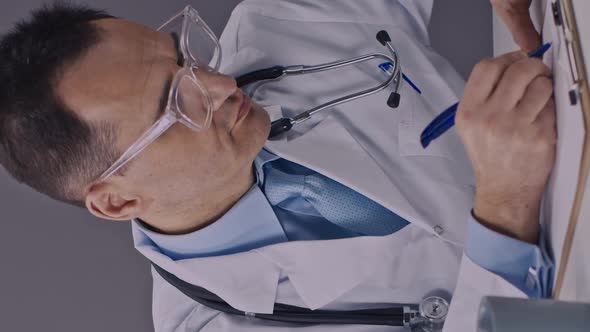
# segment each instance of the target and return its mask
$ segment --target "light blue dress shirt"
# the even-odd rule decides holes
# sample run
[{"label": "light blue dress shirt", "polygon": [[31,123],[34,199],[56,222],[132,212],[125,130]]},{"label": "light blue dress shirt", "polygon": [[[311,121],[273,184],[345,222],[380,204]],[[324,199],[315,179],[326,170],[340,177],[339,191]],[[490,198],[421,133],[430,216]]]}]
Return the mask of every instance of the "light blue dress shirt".
[{"label": "light blue dress shirt", "polygon": [[538,246],[506,236],[491,230],[481,224],[472,215],[468,225],[468,237],[465,249],[466,255],[480,266],[500,276],[532,298],[548,298],[552,292],[554,269],[552,254],[543,229],[540,233]]},{"label": "light blue dress shirt", "polygon": [[[277,206],[272,206],[267,200],[262,189],[264,181],[264,167],[275,167],[276,163],[266,164],[275,161],[280,161],[279,157],[263,149],[254,162],[257,183],[227,212],[218,220],[206,227],[190,233],[181,235],[166,235],[154,231],[140,221],[134,221],[142,232],[160,249],[162,253],[175,260],[192,258],[233,254],[273,244],[297,240],[307,240],[351,237],[360,235],[326,221],[305,199],[294,197]],[[472,217],[469,221],[469,230],[466,253],[473,261],[482,267],[504,278],[531,297],[545,297],[550,294],[553,274],[553,264],[546,246],[534,246],[502,235],[484,227]],[[290,162],[279,167],[288,167],[290,172],[297,174],[305,174],[313,171]]]},{"label": "light blue dress shirt", "polygon": [[159,233],[152,230],[140,221],[134,221],[142,232],[153,241],[163,254],[175,260],[190,258],[225,255],[246,251],[269,245],[289,241],[272,207],[268,202],[262,190],[263,172],[262,168],[265,163],[277,160],[277,156],[266,151],[262,150],[255,160],[255,169],[257,181],[243,197],[220,218],[206,227],[193,232],[181,235],[168,235]]}]

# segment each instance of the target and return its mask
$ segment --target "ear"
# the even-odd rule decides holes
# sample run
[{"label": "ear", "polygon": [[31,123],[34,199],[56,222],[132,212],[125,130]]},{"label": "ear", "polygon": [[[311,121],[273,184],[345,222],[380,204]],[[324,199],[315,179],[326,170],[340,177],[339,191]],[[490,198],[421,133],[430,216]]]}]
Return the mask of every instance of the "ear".
[{"label": "ear", "polygon": [[143,198],[136,194],[126,192],[122,192],[112,184],[104,183],[92,185],[86,197],[85,202],[87,208],[91,213],[99,218],[118,221],[123,220],[129,220],[138,217],[146,211],[147,207]]}]

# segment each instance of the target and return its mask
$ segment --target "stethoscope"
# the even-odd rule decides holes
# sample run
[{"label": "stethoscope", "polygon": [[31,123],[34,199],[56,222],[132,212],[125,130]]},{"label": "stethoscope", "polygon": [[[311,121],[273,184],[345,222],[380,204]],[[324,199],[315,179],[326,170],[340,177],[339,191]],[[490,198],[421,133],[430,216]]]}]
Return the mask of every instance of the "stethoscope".
[{"label": "stethoscope", "polygon": [[336,311],[337,310],[315,310],[279,303],[274,303],[273,314],[264,314],[245,312],[234,308],[217,295],[201,287],[189,283],[177,277],[173,274],[152,263],[155,270],[161,277],[185,295],[203,306],[228,314],[246,317],[252,319],[256,319],[295,324],[314,325],[323,324],[400,326],[414,332],[441,332],[449,309],[449,303],[444,298],[437,296],[426,297],[418,304],[394,304],[386,308]]},{"label": "stethoscope", "polygon": [[374,94],[394,84],[394,90],[390,95],[387,101],[387,105],[392,108],[398,108],[400,101],[399,87],[403,76],[397,52],[391,44],[391,40],[387,32],[383,30],[378,32],[376,36],[377,40],[391,52],[392,57],[379,53],[372,53],[344,60],[337,61],[316,65],[275,66],[254,71],[240,76],[236,79],[238,87],[242,87],[254,83],[271,80],[277,80],[287,76],[311,74],[336,69],[379,58],[383,59],[391,63],[393,67],[388,78],[383,82],[377,86],[344,96],[335,99],[317,106],[301,113],[292,118],[282,118],[272,122],[269,138],[273,138],[283,133],[288,131],[295,125],[303,122],[309,119],[315,114],[325,109]]}]

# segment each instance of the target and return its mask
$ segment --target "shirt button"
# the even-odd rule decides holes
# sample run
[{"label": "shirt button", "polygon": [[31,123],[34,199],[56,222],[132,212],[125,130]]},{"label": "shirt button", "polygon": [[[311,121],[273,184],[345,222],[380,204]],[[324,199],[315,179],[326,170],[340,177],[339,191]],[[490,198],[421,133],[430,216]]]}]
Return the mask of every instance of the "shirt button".
[{"label": "shirt button", "polygon": [[440,234],[444,233],[444,229],[439,225],[437,225],[433,227],[433,229],[438,235],[442,235]]}]

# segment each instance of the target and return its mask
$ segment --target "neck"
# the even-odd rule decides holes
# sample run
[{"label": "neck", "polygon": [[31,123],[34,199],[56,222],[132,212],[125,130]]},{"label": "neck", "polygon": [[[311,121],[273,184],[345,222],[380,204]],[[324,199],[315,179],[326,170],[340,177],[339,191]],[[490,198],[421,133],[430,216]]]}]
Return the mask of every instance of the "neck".
[{"label": "neck", "polygon": [[199,230],[213,223],[223,216],[226,212],[232,208],[255,183],[254,165],[242,173],[217,187],[224,189],[218,192],[213,191],[199,196],[197,202],[193,199],[182,202],[172,207],[165,207],[166,211],[156,211],[140,218],[156,231],[164,234],[177,235],[189,233]]}]

